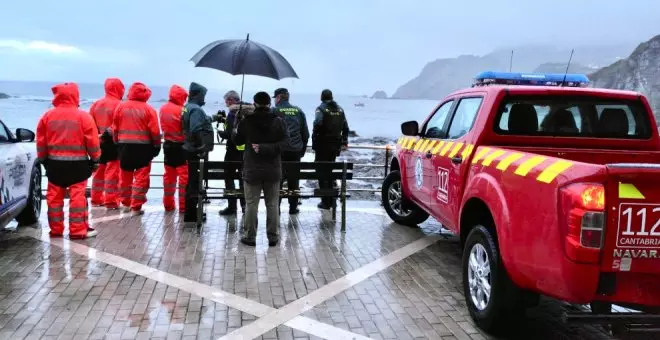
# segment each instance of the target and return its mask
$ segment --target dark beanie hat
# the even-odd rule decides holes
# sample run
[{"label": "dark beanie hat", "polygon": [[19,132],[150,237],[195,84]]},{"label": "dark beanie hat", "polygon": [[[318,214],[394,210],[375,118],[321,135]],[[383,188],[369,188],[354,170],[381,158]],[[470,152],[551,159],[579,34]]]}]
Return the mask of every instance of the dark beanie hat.
[{"label": "dark beanie hat", "polygon": [[321,100],[324,101],[329,100],[333,100],[333,96],[332,91],[328,89],[324,89],[321,93]]},{"label": "dark beanie hat", "polygon": [[259,105],[264,106],[270,105],[271,101],[270,95],[267,93],[262,91],[255,94],[253,98],[255,104]]}]

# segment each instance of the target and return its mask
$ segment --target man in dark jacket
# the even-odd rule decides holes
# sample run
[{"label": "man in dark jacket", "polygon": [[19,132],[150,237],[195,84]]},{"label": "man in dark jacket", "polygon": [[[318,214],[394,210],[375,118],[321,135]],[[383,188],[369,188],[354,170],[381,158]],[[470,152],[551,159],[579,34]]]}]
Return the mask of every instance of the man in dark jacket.
[{"label": "man in dark jacket", "polygon": [[265,92],[259,92],[254,97],[255,108],[253,113],[248,115],[239,123],[234,136],[234,143],[246,145],[243,171],[246,205],[242,243],[252,246],[256,246],[256,235],[258,207],[262,190],[264,191],[267,219],[266,223],[269,246],[277,245],[279,238],[279,190],[282,172],[280,144],[287,138],[286,127],[283,120],[271,112],[270,105],[270,96]]},{"label": "man in dark jacket", "polygon": [[[305,114],[302,109],[289,103],[289,91],[284,88],[280,88],[274,91],[275,105],[273,112],[285,121],[288,132],[288,138],[281,146],[282,151],[281,156],[283,162],[300,162],[306,151],[309,139],[309,132]],[[299,190],[299,180],[297,175],[289,168],[284,164],[284,176],[287,181],[287,187],[289,191],[297,193]],[[295,214],[299,212],[297,206],[299,201],[298,197],[289,197],[289,214]]]},{"label": "man in dark jacket", "polygon": [[[229,91],[224,96],[225,104],[229,111],[224,122],[224,130],[219,133],[220,137],[226,141],[226,151],[224,159],[225,162],[242,162],[245,145],[237,145],[232,139],[232,132],[236,127],[241,117],[241,111],[253,109],[252,105],[245,103],[241,103],[239,94],[235,91]],[[235,215],[237,212],[237,202],[236,198],[231,198],[227,200],[229,205],[224,209],[220,211],[220,215]],[[234,180],[225,180],[225,189],[229,192],[236,189]],[[241,173],[241,166],[230,166],[224,170],[228,173]],[[245,198],[240,198],[241,207],[243,212],[245,212]],[[243,192],[243,187],[242,180],[239,180],[239,190]]]},{"label": "man in dark jacket", "polygon": [[[315,112],[315,119],[313,124],[312,147],[315,152],[315,162],[334,162],[341,151],[347,150],[348,144],[348,137],[349,129],[344,111],[333,99],[333,93],[328,89],[324,89],[321,94],[321,103],[317,108]],[[319,175],[319,189],[329,189],[333,188],[335,183],[331,183],[330,174],[326,172]],[[321,209],[329,209],[336,204],[336,200],[325,196],[317,207]]]},{"label": "man in dark jacket", "polygon": [[202,107],[205,103],[206,88],[198,83],[192,82],[189,89],[189,96],[188,101],[183,109],[181,121],[184,135],[184,143],[183,148],[186,152],[186,157],[188,161],[188,183],[186,189],[185,211],[184,216],[184,222],[198,222],[196,213],[197,209],[199,192],[200,160],[204,158],[213,148],[213,134],[212,121],[211,117],[207,116]]}]

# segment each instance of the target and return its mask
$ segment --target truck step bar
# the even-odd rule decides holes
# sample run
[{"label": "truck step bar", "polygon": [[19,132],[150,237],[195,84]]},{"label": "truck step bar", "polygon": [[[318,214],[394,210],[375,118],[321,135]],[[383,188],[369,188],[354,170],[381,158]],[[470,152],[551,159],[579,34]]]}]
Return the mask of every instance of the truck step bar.
[{"label": "truck step bar", "polygon": [[660,314],[632,313],[622,313],[596,314],[589,312],[566,312],[564,315],[564,320],[568,323],[591,324],[608,324],[614,326],[618,326],[621,330],[629,332],[660,332]]}]

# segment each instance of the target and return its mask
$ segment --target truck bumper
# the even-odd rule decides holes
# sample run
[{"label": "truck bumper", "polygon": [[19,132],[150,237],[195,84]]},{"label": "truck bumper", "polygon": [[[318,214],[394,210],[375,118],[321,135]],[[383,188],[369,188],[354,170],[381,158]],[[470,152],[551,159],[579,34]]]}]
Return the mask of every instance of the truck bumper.
[{"label": "truck bumper", "polygon": [[640,310],[649,310],[657,312],[660,307],[660,274],[632,273],[619,272],[617,273],[600,273],[599,278],[599,285],[593,300],[598,301],[605,301]]},{"label": "truck bumper", "polygon": [[601,272],[601,265],[591,265],[575,263],[568,260],[563,265],[564,288],[555,297],[570,303],[581,304],[587,304],[594,301],[605,301],[639,310],[657,310],[660,306],[660,272],[656,274],[621,272]]}]

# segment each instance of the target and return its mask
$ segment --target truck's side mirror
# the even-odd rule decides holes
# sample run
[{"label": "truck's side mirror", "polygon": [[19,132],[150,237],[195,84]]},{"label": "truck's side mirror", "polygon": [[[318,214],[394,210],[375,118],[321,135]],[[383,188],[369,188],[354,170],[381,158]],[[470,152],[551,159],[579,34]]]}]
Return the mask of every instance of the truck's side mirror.
[{"label": "truck's side mirror", "polygon": [[419,133],[419,125],[417,121],[408,121],[401,124],[401,130],[403,135],[410,136],[417,136]]}]

